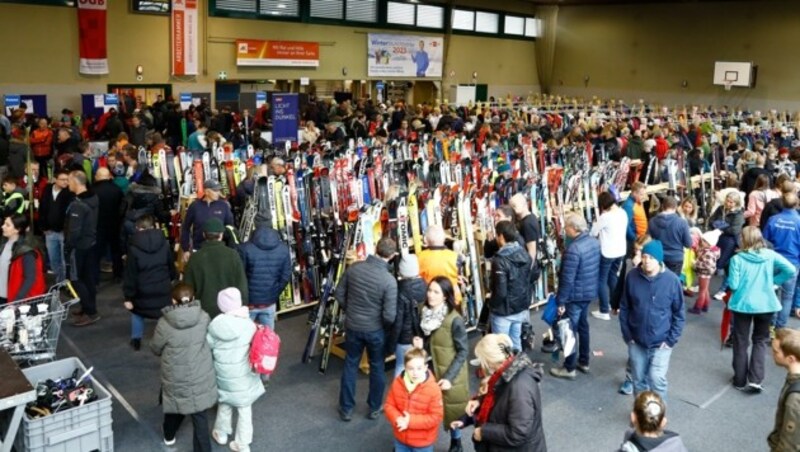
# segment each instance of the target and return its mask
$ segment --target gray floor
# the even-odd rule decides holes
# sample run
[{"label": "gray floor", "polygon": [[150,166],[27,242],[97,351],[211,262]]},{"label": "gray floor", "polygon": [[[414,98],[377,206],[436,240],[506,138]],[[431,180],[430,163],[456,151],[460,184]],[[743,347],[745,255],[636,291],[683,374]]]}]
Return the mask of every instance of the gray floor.
[{"label": "gray floor", "polygon": [[[720,349],[718,336],[721,304],[715,301],[709,314],[700,317],[689,314],[683,335],[672,356],[669,378],[669,428],[680,433],[691,451],[766,451],[765,439],[772,426],[776,401],[784,376],[783,370],[775,367],[769,358],[764,394],[749,395],[733,390],[728,383],[731,376],[730,349]],[[277,330],[282,338],[282,351],[277,372],[266,394],[254,406],[254,451],[392,451],[392,432],[386,420],[371,421],[362,417],[366,412],[366,377],[362,375],[358,383],[358,405],[353,422],[339,422],[336,412],[342,361],[333,357],[326,376],[318,374],[316,363],[303,365],[300,358],[307,335],[306,314],[279,319]],[[113,413],[116,450],[121,452],[164,450],[160,437],[161,410],[157,404],[159,362],[148,350],[146,340],[142,351],[136,353],[128,346],[129,318],[123,308],[120,289],[107,281],[100,286],[99,307],[103,320],[88,328],[75,328],[65,323],[59,350],[59,357],[77,356],[88,366],[95,366],[95,376],[110,389],[115,396]],[[549,451],[614,451],[628,426],[632,397],[617,394],[616,390],[623,376],[626,350],[620,338],[616,317],[609,322],[591,318],[590,323],[594,356],[591,363],[591,375],[578,374],[576,381],[557,380],[547,376],[542,384],[545,432]],[[180,430],[177,446],[169,450],[191,451],[191,426],[188,421]],[[551,356],[536,352],[533,357],[549,367],[554,364]],[[442,433],[436,450],[447,450],[449,440]],[[151,335],[155,323],[149,323],[146,335]],[[800,321],[792,319],[789,326],[800,327]],[[471,442],[465,441],[465,450],[472,450]],[[542,324],[537,321],[537,331],[544,331]],[[215,445],[219,451],[228,449]]]}]

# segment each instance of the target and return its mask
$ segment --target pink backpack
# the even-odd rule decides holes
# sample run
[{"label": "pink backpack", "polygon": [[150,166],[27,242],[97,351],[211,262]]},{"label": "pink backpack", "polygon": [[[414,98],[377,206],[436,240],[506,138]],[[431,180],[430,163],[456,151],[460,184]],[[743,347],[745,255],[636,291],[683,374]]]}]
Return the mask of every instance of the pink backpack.
[{"label": "pink backpack", "polygon": [[250,364],[255,372],[264,375],[270,375],[275,370],[280,349],[280,337],[270,328],[266,326],[259,326],[251,342],[249,357]]}]

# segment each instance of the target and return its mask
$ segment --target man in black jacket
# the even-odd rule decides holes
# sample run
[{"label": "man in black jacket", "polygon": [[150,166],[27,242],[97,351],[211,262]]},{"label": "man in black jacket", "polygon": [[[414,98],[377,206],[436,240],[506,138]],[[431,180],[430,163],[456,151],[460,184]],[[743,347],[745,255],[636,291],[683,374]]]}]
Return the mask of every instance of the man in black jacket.
[{"label": "man in black jacket", "polygon": [[381,414],[385,384],[384,353],[385,329],[393,324],[396,318],[397,282],[390,272],[389,262],[396,256],[397,245],[391,238],[382,238],[377,245],[375,255],[368,256],[366,260],[352,265],[344,274],[338,283],[334,296],[346,313],[345,322],[346,337],[345,342],[346,358],[340,387],[339,404],[339,415],[342,420],[350,422],[355,404],[356,375],[363,350],[367,349],[370,369],[369,378],[370,379],[368,400],[369,410],[368,418],[372,420],[378,419]]},{"label": "man in black jacket", "polygon": [[496,226],[496,237],[500,249],[492,260],[491,299],[489,304],[491,313],[490,320],[492,333],[505,334],[511,338],[514,349],[521,350],[521,337],[522,325],[530,322],[529,313],[531,294],[530,276],[531,266],[531,259],[526,250],[522,248],[517,240],[517,232],[515,226],[509,221],[501,221]]},{"label": "man in black jacket", "polygon": [[97,235],[98,199],[94,193],[88,190],[86,174],[76,169],[69,174],[69,190],[76,195],[68,207],[65,226],[64,251],[65,258],[68,264],[68,276],[80,299],[81,310],[77,312],[73,325],[78,326],[88,326],[100,320],[96,307],[96,291],[95,268],[96,260],[94,256]]},{"label": "man in black jacket", "polygon": [[113,276],[115,280],[121,280],[122,274],[122,251],[120,245],[120,234],[124,195],[119,187],[113,183],[110,171],[105,166],[97,169],[95,176],[95,183],[92,188],[98,199],[98,214],[96,256],[97,263],[96,267],[97,273],[96,280],[99,281],[99,273],[100,263],[109,251],[111,256]]},{"label": "man in black jacket", "polygon": [[57,283],[66,279],[66,275],[64,259],[64,227],[66,219],[67,208],[72,201],[74,196],[69,189],[69,172],[65,169],[56,170],[54,181],[45,188],[40,202],[39,215],[40,226],[44,234],[50,269],[55,276]]}]

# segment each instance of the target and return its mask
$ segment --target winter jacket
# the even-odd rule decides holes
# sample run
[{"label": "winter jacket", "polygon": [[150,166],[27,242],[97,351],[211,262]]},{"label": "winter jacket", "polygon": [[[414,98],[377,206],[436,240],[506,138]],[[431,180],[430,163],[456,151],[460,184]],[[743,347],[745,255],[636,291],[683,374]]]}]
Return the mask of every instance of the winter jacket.
[{"label": "winter jacket", "polygon": [[648,220],[642,204],[636,203],[632,196],[629,196],[622,206],[628,218],[628,227],[626,237],[628,241],[634,241],[639,237],[643,236],[648,231]]},{"label": "winter jacket", "polygon": [[[395,344],[411,344],[414,336],[423,336],[419,324],[419,306],[425,302],[427,294],[427,286],[424,280],[420,277],[403,279],[398,282],[397,311],[391,337],[391,341]],[[390,350],[395,348],[388,346],[386,348]]]},{"label": "winter jacket", "polygon": [[531,286],[530,282],[531,258],[527,251],[520,246],[518,242],[514,241],[503,246],[492,260],[491,268],[492,272],[492,296],[490,302],[491,314],[499,316],[507,316],[516,314],[529,309],[531,301]]},{"label": "winter jacket", "polygon": [[290,280],[292,272],[292,264],[288,247],[282,240],[279,233],[266,225],[261,225],[253,233],[248,242],[242,245],[239,250],[247,279],[250,305],[259,305],[270,306],[276,303],[284,289]]},{"label": "winter jacket", "polygon": [[796,268],[784,257],[772,250],[766,249],[761,249],[757,251],[746,251],[738,253],[732,257],[729,264],[727,281],[729,287],[733,292],[727,306],[731,311],[749,314],[753,314],[777,312],[781,309],[781,304],[775,293],[774,286],[783,284],[795,275]]},{"label": "winter jacket", "polygon": [[53,197],[53,184],[49,184],[42,194],[42,198],[39,202],[39,225],[43,231],[49,231],[60,232],[64,230],[64,225],[67,220],[67,208],[75,196],[67,187],[59,191],[54,200]]},{"label": "winter jacket", "polygon": [[130,132],[130,144],[138,148],[146,145],[146,141],[147,129],[144,124],[140,124],[139,127],[131,127]]},{"label": "winter jacket", "polygon": [[8,138],[0,134],[0,166],[7,166],[8,164],[9,152],[9,148],[10,144]]},{"label": "winter jacket", "polygon": [[163,196],[161,189],[156,186],[149,186],[133,182],[129,187],[124,199],[126,211],[124,217],[126,222],[134,222],[143,215],[148,214],[153,215],[159,223],[167,223],[170,219],[170,215],[168,210],[164,208],[162,200]]},{"label": "winter jacket", "polygon": [[541,400],[540,385],[543,373],[540,365],[533,364],[526,354],[519,354],[503,373],[495,388],[495,402],[487,422],[481,426],[482,441],[476,444],[476,450],[484,450],[494,452],[524,451],[529,452],[546,452],[547,448],[543,427],[543,409]]},{"label": "winter jacket", "polygon": [[770,182],[772,182],[772,174],[766,169],[762,167],[753,167],[745,171],[741,178],[739,189],[744,193],[747,198],[753,190],[755,186],[757,180],[760,175],[763,174],[767,175],[770,179]]},{"label": "winter jacket", "polygon": [[202,229],[206,221],[213,217],[220,219],[225,226],[234,226],[234,218],[229,204],[223,198],[210,203],[202,199],[192,202],[187,211],[182,224],[181,233],[181,247],[183,251],[188,251],[200,248],[204,240]]},{"label": "winter jacket", "polygon": [[346,271],[337,285],[334,296],[346,313],[345,320],[346,329],[362,332],[373,332],[386,329],[394,323],[396,315],[397,291],[397,282],[390,272],[389,264],[382,259],[374,255],[369,255],[365,261],[355,263]]},{"label": "winter jacket", "polygon": [[458,419],[464,412],[469,396],[469,378],[467,366],[468,348],[468,338],[463,318],[457,311],[450,311],[444,319],[441,326],[431,333],[428,344],[433,365],[433,370],[437,380],[445,379],[451,382],[453,388],[443,393],[444,413],[444,424],[448,429],[451,422]]},{"label": "winter jacket", "polygon": [[[425,381],[419,384],[409,393],[404,381],[404,375],[400,375],[393,380],[384,405],[384,412],[386,417],[393,429],[395,438],[404,445],[414,448],[422,448],[435,444],[437,439],[440,425],[443,419],[443,404],[442,393],[434,376],[429,371]],[[397,419],[404,416],[404,411],[410,414],[408,428],[402,432],[398,430],[396,424]]]},{"label": "winter jacket", "polygon": [[114,239],[118,238],[121,222],[121,218],[124,212],[123,195],[122,190],[110,180],[97,181],[92,188],[98,199],[98,219],[97,230],[98,236],[106,237],[111,234]]},{"label": "winter jacket", "polygon": [[696,258],[693,267],[698,276],[710,277],[713,276],[716,271],[717,260],[720,258],[720,249],[715,246],[713,247],[708,247],[702,248],[698,247],[696,254]]},{"label": "winter jacket", "polygon": [[156,355],[161,357],[161,370],[160,374],[162,401],[164,413],[190,414],[202,412],[217,403],[216,377],[210,348],[205,338],[210,320],[209,315],[202,310],[198,300],[187,304],[167,306],[162,311],[162,318],[158,321],[153,337],[150,342],[151,349]]},{"label": "winter jacket", "polygon": [[418,257],[420,276],[428,283],[438,276],[443,276],[449,279],[453,286],[455,291],[455,296],[457,304],[461,304],[462,296],[459,289],[458,280],[459,273],[458,268],[458,255],[455,251],[442,247],[431,247],[422,251]]},{"label": "winter jacket", "polygon": [[748,196],[748,202],[746,211],[744,212],[744,216],[748,221],[748,225],[758,227],[760,226],[761,215],[768,202],[780,196],[778,193],[773,190],[755,190]]},{"label": "winter jacket", "polygon": [[684,255],[684,248],[689,248],[693,245],[688,223],[685,219],[681,218],[677,213],[672,212],[670,213],[660,213],[649,222],[648,233],[653,239],[661,241],[663,245],[664,257],[664,261],[669,262],[682,262]]},{"label": "winter jacket", "polygon": [[252,405],[265,391],[259,375],[253,372],[249,360],[250,343],[256,331],[255,323],[248,317],[241,317],[230,314],[222,314],[213,319],[210,324],[206,335],[206,339],[212,351],[219,395],[219,402],[236,407],[246,407]]},{"label": "winter jacket", "polygon": [[644,141],[642,137],[638,136],[634,136],[630,140],[626,149],[625,155],[632,160],[640,160],[644,151]]},{"label": "winter jacket", "polygon": [[708,223],[712,228],[715,221],[722,220],[727,223],[727,227],[721,229],[723,234],[735,239],[737,246],[740,246],[740,236],[744,223],[744,217],[743,212],[741,209],[729,212],[724,212],[724,206],[720,206],[715,211],[710,218]]},{"label": "winter jacket", "polygon": [[9,174],[19,180],[25,176],[25,171],[26,157],[30,151],[29,146],[24,142],[12,138],[9,145],[8,161],[9,169]]},{"label": "winter jacket", "polygon": [[30,133],[29,141],[34,158],[35,157],[43,158],[52,156],[53,144],[53,132],[50,128],[42,129],[37,128]]},{"label": "winter jacket", "polygon": [[650,349],[659,347],[665,343],[670,347],[674,347],[678,341],[685,323],[683,294],[680,280],[673,272],[662,269],[654,276],[648,276],[640,267],[627,273],[620,305],[619,319],[623,339],[626,344],[632,341],[643,347]]},{"label": "winter jacket", "polygon": [[568,303],[592,301],[598,298],[599,290],[599,274],[601,255],[600,244],[595,238],[584,232],[575,238],[566,250],[562,259],[557,296],[557,305],[562,306]]},{"label": "winter jacket", "polygon": [[[7,295],[7,300],[11,302],[44,294],[47,289],[45,278],[44,261],[43,254],[28,238],[20,237],[12,246],[12,255],[9,269]],[[0,251],[5,247],[7,239],[3,238],[0,242]]]},{"label": "winter jacket", "polygon": [[773,430],[768,436],[767,441],[771,452],[791,452],[797,450],[797,445],[800,444],[800,431],[797,427],[800,423],[800,393],[796,392],[792,393],[787,393],[790,386],[795,383],[800,382],[800,374],[792,374],[788,374],[780,395],[775,417],[775,425]]},{"label": "winter jacket", "polygon": [[131,301],[134,306],[132,312],[141,316],[149,318],[160,318],[162,309],[171,303],[172,280],[177,278],[173,257],[169,244],[161,230],[157,229],[148,229],[136,232],[132,238],[126,262],[122,288],[125,300]]},{"label": "winter jacket", "polygon": [[18,187],[9,193],[4,193],[3,200],[3,217],[7,217],[16,214],[24,214],[28,207],[28,197],[26,192],[22,188]]},{"label": "winter jacket", "polygon": [[768,222],[771,217],[780,213],[783,209],[782,197],[778,197],[767,202],[762,212],[760,217],[759,226],[763,232],[765,229]]},{"label": "winter jacket", "polygon": [[97,232],[97,223],[99,203],[96,195],[92,192],[88,190],[73,198],[67,209],[64,230],[64,253],[66,257],[74,249],[86,250],[94,246],[96,242]]},{"label": "winter jacket", "polygon": [[768,222],[763,232],[764,239],[772,243],[775,251],[784,257],[796,267],[800,266],[800,213],[795,209],[784,209],[778,214],[771,217]]},{"label": "winter jacket", "polygon": [[682,441],[681,437],[676,433],[665,430],[659,438],[644,437],[637,434],[633,430],[629,430],[625,435],[623,443],[620,447],[619,452],[688,452],[688,450]]},{"label": "winter jacket", "polygon": [[203,308],[213,318],[220,314],[217,304],[217,296],[220,291],[229,287],[234,287],[240,290],[244,304],[248,304],[248,286],[243,264],[239,255],[236,251],[225,246],[224,242],[212,240],[204,243],[200,250],[192,254],[184,270],[184,282],[192,287],[196,296],[200,301]]},{"label": "winter jacket", "polygon": [[661,161],[665,159],[669,151],[669,144],[667,140],[662,137],[656,137],[655,140],[656,145],[655,146],[655,152],[658,160]]}]

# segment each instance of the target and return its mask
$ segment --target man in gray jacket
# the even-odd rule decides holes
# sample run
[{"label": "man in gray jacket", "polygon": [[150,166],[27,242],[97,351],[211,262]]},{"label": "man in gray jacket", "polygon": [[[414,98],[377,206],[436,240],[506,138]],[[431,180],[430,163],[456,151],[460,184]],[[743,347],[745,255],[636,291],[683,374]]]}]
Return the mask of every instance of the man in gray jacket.
[{"label": "man in gray jacket", "polygon": [[375,255],[369,255],[365,261],[353,264],[344,274],[338,284],[334,296],[345,313],[345,344],[346,358],[340,386],[339,407],[340,419],[350,422],[355,401],[356,377],[360,360],[363,352],[366,347],[370,366],[368,403],[369,411],[368,418],[374,420],[381,416],[385,384],[384,353],[385,330],[393,324],[396,316],[397,282],[390,272],[391,268],[389,262],[397,255],[397,247],[393,239],[383,238],[378,242]]}]

